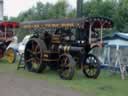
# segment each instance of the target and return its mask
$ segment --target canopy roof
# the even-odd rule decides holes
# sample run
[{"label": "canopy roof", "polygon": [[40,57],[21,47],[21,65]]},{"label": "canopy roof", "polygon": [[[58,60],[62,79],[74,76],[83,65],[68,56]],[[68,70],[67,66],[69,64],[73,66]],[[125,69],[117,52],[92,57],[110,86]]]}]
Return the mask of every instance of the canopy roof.
[{"label": "canopy roof", "polygon": [[117,46],[124,47],[128,47],[128,33],[123,33],[117,32],[119,33],[115,33],[111,36],[108,36],[104,38],[103,37],[104,40],[104,44],[105,42],[106,46]]},{"label": "canopy roof", "polygon": [[89,27],[91,24],[93,28],[101,28],[101,24],[103,28],[111,28],[113,25],[113,23],[110,19],[102,17],[87,17],[85,18],[81,18],[65,19],[53,19],[47,20],[31,21],[26,21],[21,23],[21,27],[28,29],[35,28],[68,28],[66,27],[71,28],[89,28]]},{"label": "canopy roof", "polygon": [[19,23],[15,22],[3,21],[0,22],[0,27],[5,27],[14,28],[18,28],[19,27]]},{"label": "canopy roof", "polygon": [[112,40],[119,39],[123,40],[128,41],[128,33],[115,32],[117,33],[114,32],[111,36],[107,36],[102,39],[105,40]]}]

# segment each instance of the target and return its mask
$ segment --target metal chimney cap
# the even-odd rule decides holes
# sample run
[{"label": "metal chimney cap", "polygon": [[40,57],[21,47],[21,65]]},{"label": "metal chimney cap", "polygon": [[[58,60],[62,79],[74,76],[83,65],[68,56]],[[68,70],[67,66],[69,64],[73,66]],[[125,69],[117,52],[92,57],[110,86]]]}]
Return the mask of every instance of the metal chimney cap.
[{"label": "metal chimney cap", "polygon": [[2,2],[3,4],[3,0],[0,0],[0,4]]}]

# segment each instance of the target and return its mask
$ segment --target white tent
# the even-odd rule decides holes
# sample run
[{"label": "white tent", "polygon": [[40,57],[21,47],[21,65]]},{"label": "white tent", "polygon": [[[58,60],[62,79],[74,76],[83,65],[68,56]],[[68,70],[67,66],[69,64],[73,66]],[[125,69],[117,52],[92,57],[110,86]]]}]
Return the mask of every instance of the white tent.
[{"label": "white tent", "polygon": [[120,51],[121,59],[120,57],[121,61],[119,62],[127,64],[128,62],[127,58],[128,56],[128,34],[126,33],[117,33],[115,34],[111,37],[106,37],[106,41],[107,41],[105,49],[104,55],[106,59],[104,60],[104,64],[106,61],[105,61],[107,58],[107,61],[110,65],[112,63],[116,63],[116,59],[115,61],[116,57],[114,56],[116,56],[118,51]]},{"label": "white tent", "polygon": [[[105,46],[106,50],[103,52],[105,53],[104,56],[105,56],[104,60],[104,64],[108,63],[111,69],[112,66],[115,70],[115,68],[119,68],[121,73],[121,78],[124,79],[125,79],[125,76],[127,72],[126,69],[128,65],[128,33],[117,33],[115,34],[111,37],[107,37],[106,40],[106,48]],[[114,69],[113,71],[115,71]]]},{"label": "white tent", "polygon": [[110,41],[109,39],[107,45],[110,46],[114,46],[119,47],[117,46],[122,47],[128,47],[128,33],[118,33],[114,34],[111,38],[110,36]]}]

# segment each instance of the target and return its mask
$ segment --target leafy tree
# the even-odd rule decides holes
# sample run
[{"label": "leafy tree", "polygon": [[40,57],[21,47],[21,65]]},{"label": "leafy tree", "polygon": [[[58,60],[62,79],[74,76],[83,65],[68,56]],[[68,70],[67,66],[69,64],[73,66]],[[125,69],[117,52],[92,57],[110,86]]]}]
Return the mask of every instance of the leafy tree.
[{"label": "leafy tree", "polygon": [[126,0],[119,0],[119,2],[117,2],[117,6],[118,5],[116,10],[115,13],[113,20],[115,23],[116,29],[120,31],[127,32],[128,32],[128,27],[127,29],[128,21],[128,1]]},{"label": "leafy tree", "polygon": [[68,6],[66,1],[65,0],[62,0],[58,1],[54,6],[53,5],[49,11],[49,15],[51,15],[48,17],[55,18],[62,18],[66,17],[66,12],[67,6]]},{"label": "leafy tree", "polygon": [[[71,9],[70,12],[67,12],[68,9],[67,9],[69,6],[65,0],[60,0],[55,4],[54,5],[49,3],[43,4],[42,2],[38,2],[37,1],[36,6],[33,6],[26,11],[22,12],[15,18],[16,17],[12,17],[11,16],[10,21],[16,21],[20,22],[34,20],[40,20],[56,18],[65,18],[69,17],[67,18],[74,17],[75,15],[75,9]],[[18,30],[21,32],[16,32],[19,34],[17,35],[21,37],[20,39],[24,37],[28,32],[26,33],[22,30]]]},{"label": "leafy tree", "polygon": [[[114,29],[112,30],[117,31],[128,32],[128,0],[88,0],[84,2],[83,7],[83,15],[84,17],[91,16],[101,16],[111,18],[114,23]],[[11,17],[10,20],[13,20],[21,22],[23,21],[34,20],[55,19],[54,18],[72,18],[76,16],[76,9],[71,9],[70,7],[65,0],[57,0],[59,1],[55,4],[52,4],[48,3],[44,4],[41,2],[37,2],[36,6],[32,6],[31,8],[26,11],[22,12],[15,18],[16,17]]]}]

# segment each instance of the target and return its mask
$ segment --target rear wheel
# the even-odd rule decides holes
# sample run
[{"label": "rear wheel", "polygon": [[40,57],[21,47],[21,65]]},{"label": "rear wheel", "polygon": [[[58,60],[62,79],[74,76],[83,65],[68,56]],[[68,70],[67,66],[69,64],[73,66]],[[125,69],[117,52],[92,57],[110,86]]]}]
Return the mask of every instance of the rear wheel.
[{"label": "rear wheel", "polygon": [[99,76],[100,72],[100,63],[99,59],[95,56],[91,54],[89,54],[83,58],[83,72],[85,75],[86,76],[89,78],[94,78],[95,79]]},{"label": "rear wheel", "polygon": [[43,62],[43,55],[45,50],[47,50],[46,46],[45,45],[44,41],[36,38],[31,38],[33,39],[30,39],[26,45],[24,56],[26,67],[29,71],[34,71],[32,72],[40,73],[44,70],[46,66]]},{"label": "rear wheel", "polygon": [[75,62],[71,55],[67,54],[64,54],[60,56],[59,61],[60,69],[59,70],[59,74],[61,78],[67,80],[71,80],[73,78],[75,71]]}]

